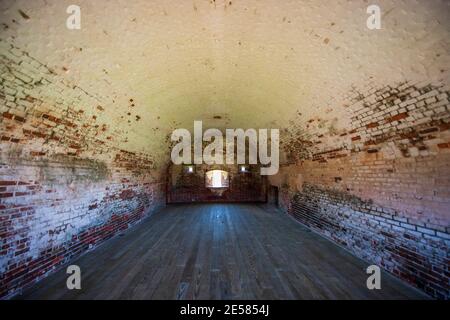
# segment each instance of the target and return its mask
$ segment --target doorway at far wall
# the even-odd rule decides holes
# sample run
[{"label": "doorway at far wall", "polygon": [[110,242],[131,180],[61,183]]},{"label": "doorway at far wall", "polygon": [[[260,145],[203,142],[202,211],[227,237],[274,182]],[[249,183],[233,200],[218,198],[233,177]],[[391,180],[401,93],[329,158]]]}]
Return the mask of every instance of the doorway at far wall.
[{"label": "doorway at far wall", "polygon": [[271,204],[277,207],[279,206],[279,188],[276,186],[270,186],[269,191],[269,195],[268,200],[269,204]]}]

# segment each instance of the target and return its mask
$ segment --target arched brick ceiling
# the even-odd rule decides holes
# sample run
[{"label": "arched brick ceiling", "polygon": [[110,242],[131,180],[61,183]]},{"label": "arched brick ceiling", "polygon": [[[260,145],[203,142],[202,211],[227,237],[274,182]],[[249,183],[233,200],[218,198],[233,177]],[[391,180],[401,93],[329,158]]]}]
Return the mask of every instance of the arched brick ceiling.
[{"label": "arched brick ceiling", "polygon": [[[325,135],[349,128],[351,116],[345,106],[351,94],[387,85],[394,86],[404,81],[433,81],[449,85],[450,12],[449,1],[378,1],[382,11],[382,30],[371,31],[366,26],[368,1],[221,1],[153,1],[141,0],[105,1],[8,0],[0,2],[2,50],[12,45],[48,67],[53,72],[52,77],[61,86],[81,88],[83,94],[66,94],[68,104],[105,129],[99,139],[107,139],[118,148],[148,154],[158,161],[167,157],[166,138],[175,127],[191,128],[194,120],[203,120],[205,126],[222,128],[249,127],[290,128],[283,135],[301,135],[308,132],[310,120],[320,120],[322,125],[311,130],[311,134],[321,129]],[[74,2],[82,9],[82,28],[77,32],[65,28],[66,7]],[[37,92],[44,105],[55,106],[54,86],[43,84]]]}]

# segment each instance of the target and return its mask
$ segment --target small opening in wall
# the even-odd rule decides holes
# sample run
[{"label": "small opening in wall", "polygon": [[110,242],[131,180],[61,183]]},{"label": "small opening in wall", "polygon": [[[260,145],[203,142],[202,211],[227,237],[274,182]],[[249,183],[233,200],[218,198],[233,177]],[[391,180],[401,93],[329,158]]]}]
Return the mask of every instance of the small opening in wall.
[{"label": "small opening in wall", "polygon": [[184,172],[189,174],[194,173],[194,166],[190,165],[186,165],[188,166],[184,166]]},{"label": "small opening in wall", "polygon": [[206,183],[205,183],[207,188],[228,188],[229,186],[229,176],[227,171],[219,170],[213,170],[206,172]]}]

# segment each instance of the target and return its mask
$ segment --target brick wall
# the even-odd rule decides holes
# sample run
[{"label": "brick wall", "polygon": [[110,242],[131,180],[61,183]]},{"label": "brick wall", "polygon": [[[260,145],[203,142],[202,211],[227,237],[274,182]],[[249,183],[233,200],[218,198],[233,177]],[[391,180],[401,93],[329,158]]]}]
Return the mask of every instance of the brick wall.
[{"label": "brick wall", "polygon": [[350,248],[353,253],[362,258],[378,265],[435,297],[443,299],[449,297],[448,248],[450,241],[450,236],[448,232],[444,232],[429,227],[425,224],[417,224],[393,211],[347,195],[340,192],[324,189],[312,185],[306,184],[303,191],[294,195],[291,200],[291,207],[288,212],[303,223],[345,247]]},{"label": "brick wall", "polygon": [[[248,166],[248,172],[243,173],[239,171],[239,166],[235,165],[212,166],[204,165],[195,165],[193,173],[184,172],[183,167],[174,165],[170,168],[168,176],[168,190],[167,199],[169,203],[181,203],[197,201],[200,202],[265,202],[267,190],[266,185],[266,177],[260,175],[260,168],[257,166]],[[215,169],[219,169],[229,172],[229,188],[219,195],[213,192],[205,186],[205,176],[206,172]]]},{"label": "brick wall", "polygon": [[[370,261],[380,264],[393,273],[439,298],[449,296],[448,244],[450,175],[448,166],[450,149],[448,80],[434,83],[410,81],[376,86],[367,81],[367,86],[355,86],[341,97],[334,96],[325,115],[309,118],[304,114],[316,114],[312,105],[299,108],[298,116],[287,121],[281,142],[292,166],[282,168],[279,181],[281,206],[297,219]],[[117,107],[124,115],[121,119],[130,126],[120,126],[103,113],[113,97],[103,97],[68,80],[64,66],[53,69],[19,48],[0,39],[0,211],[0,296],[10,295],[47,274],[55,267],[108,238],[163,204],[163,180],[152,155],[147,153],[130,152],[129,137],[133,134],[132,126],[141,118],[126,108],[135,107],[133,99],[129,99],[130,106]],[[261,195],[251,179],[242,183],[252,188],[240,193],[242,199]],[[192,202],[192,190],[176,189],[177,196]],[[144,139],[134,146],[140,150],[146,143]],[[197,194],[212,197],[202,188]]]},{"label": "brick wall", "polygon": [[287,131],[285,150],[291,156],[290,164],[283,167],[277,177],[271,178],[272,183],[280,186],[280,201],[283,209],[304,224],[348,249],[358,256],[378,265],[436,298],[450,298],[450,272],[449,268],[450,240],[450,167],[449,130],[450,108],[448,87],[442,84],[412,83],[406,82],[380,88],[371,88],[351,91],[345,98],[344,108],[348,111],[349,126],[339,129],[319,119],[311,119],[307,121],[310,130],[308,134],[292,129]]},{"label": "brick wall", "polygon": [[0,162],[0,298],[10,297],[25,287],[44,277],[58,267],[115,235],[145,217],[165,204],[164,192],[165,186],[151,156],[143,153],[130,152],[120,148],[118,141],[123,139],[121,132],[117,132],[109,123],[100,121],[102,110],[101,99],[77,86],[57,78],[52,70],[23,51],[2,41],[0,55]]}]

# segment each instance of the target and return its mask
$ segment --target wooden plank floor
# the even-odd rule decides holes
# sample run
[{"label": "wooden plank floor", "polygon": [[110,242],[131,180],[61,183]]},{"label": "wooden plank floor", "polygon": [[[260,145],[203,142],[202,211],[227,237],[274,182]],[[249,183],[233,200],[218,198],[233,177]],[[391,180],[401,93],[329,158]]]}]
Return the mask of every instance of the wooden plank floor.
[{"label": "wooden plank floor", "polygon": [[127,231],[124,235],[110,240],[98,248],[86,254],[72,263],[80,266],[82,273],[82,290],[67,290],[65,268],[46,278],[23,294],[18,299],[397,299],[426,298],[425,296],[386,273],[382,273],[381,290],[367,290],[366,285],[367,275],[365,271],[367,264],[325,239],[315,234],[282,213],[263,205],[239,204],[194,204],[169,206]]}]

